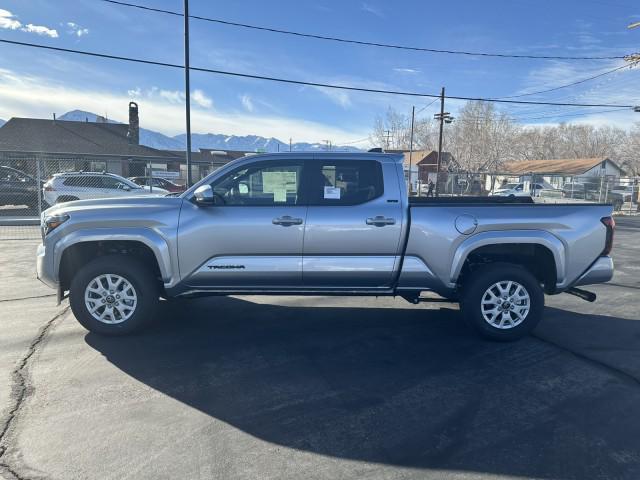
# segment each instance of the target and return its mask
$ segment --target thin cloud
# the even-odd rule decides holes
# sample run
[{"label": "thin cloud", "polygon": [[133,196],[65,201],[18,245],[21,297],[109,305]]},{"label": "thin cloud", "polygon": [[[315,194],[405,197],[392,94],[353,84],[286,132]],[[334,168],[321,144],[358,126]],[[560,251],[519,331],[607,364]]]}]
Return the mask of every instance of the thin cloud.
[{"label": "thin cloud", "polygon": [[191,100],[201,107],[206,108],[210,108],[213,106],[213,102],[210,98],[206,96],[202,90],[197,89],[192,92],[191,96]]},{"label": "thin cloud", "polygon": [[253,112],[255,107],[250,96],[246,94],[241,96],[241,102],[244,108],[249,112]]},{"label": "thin cloud", "polygon": [[19,29],[22,25],[11,12],[0,8],[0,28],[4,29],[15,30]]},{"label": "thin cloud", "polygon": [[38,35],[51,37],[52,38],[58,38],[59,36],[57,30],[42,25],[28,24],[24,26],[23,25],[12,12],[4,9],[0,9],[0,29],[19,30],[28,33],[34,33]]},{"label": "thin cloud", "polygon": [[52,29],[48,27],[40,25],[28,24],[20,30],[30,33],[34,33],[38,35],[45,36],[52,38],[58,38],[59,35],[56,29]]},{"label": "thin cloud", "polygon": [[380,18],[384,18],[384,15],[381,9],[375,6],[365,2],[364,1],[361,5],[361,10],[368,13],[372,14]]},{"label": "thin cloud", "polygon": [[89,34],[89,30],[88,28],[84,28],[74,22],[67,22],[67,24],[66,24],[68,28],[67,33],[79,37],[85,36]]},{"label": "thin cloud", "polygon": [[410,74],[415,74],[420,73],[420,70],[411,68],[393,68],[394,71],[399,73]]},{"label": "thin cloud", "polygon": [[314,87],[316,86],[310,87],[318,91],[323,94],[327,97],[334,103],[346,109],[352,105],[351,99],[348,93],[343,90],[333,89],[322,87]]},{"label": "thin cloud", "polygon": [[[181,90],[170,90],[162,89],[155,87],[145,90],[139,87],[127,90],[127,95],[132,98],[141,99],[150,99],[157,100],[159,99],[167,103],[179,105],[183,105],[186,99],[185,93]],[[200,89],[194,89],[191,94],[191,100],[193,104],[203,108],[211,108],[213,105],[213,100],[209,97]]]}]

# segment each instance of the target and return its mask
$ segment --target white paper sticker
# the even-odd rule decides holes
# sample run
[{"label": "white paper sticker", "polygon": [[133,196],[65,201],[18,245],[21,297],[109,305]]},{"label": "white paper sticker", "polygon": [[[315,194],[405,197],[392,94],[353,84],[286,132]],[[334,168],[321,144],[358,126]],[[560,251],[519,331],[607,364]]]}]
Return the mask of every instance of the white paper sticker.
[{"label": "white paper sticker", "polygon": [[274,189],[273,194],[274,202],[286,202],[287,200],[287,193],[286,189],[282,188],[278,188]]},{"label": "white paper sticker", "polygon": [[340,199],[341,192],[340,188],[336,187],[326,186],[324,188],[324,199]]}]

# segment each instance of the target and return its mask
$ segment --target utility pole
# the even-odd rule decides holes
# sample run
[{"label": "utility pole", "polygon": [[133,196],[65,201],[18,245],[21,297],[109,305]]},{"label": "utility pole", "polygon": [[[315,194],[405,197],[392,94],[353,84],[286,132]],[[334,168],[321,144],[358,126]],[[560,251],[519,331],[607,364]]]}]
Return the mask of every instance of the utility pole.
[{"label": "utility pole", "polygon": [[387,149],[388,151],[390,144],[390,140],[391,134],[390,130],[384,130],[383,133],[383,135],[385,139],[385,149]]},{"label": "utility pole", "polygon": [[184,0],[184,34],[185,38],[184,45],[185,51],[184,55],[185,69],[185,78],[186,126],[186,154],[187,176],[187,188],[191,187],[192,183],[191,152],[191,130],[190,107],[190,69],[189,52],[190,48],[189,41],[189,17],[188,0]]},{"label": "utility pole", "polygon": [[440,122],[439,129],[439,136],[436,172],[435,197],[439,195],[439,180],[441,165],[442,155],[443,135],[443,131],[444,123],[450,124],[454,119],[449,112],[444,112],[445,100],[445,87],[442,87],[440,99],[441,103],[440,113],[434,115],[434,118]]},{"label": "utility pole", "polygon": [[290,136],[289,143],[289,152],[293,151],[292,150],[292,139]]},{"label": "utility pole", "polygon": [[412,158],[413,148],[414,132],[415,110],[415,106],[412,106],[411,127],[410,139],[409,164],[408,178],[409,192],[409,196],[412,192]]}]

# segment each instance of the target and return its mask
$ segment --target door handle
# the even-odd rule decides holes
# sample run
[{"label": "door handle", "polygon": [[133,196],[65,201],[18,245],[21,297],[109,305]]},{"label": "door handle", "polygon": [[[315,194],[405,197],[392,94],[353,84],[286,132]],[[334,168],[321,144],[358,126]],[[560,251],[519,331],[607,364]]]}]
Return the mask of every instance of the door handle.
[{"label": "door handle", "polygon": [[275,218],[271,221],[275,225],[279,225],[287,227],[288,226],[296,225],[300,225],[303,223],[303,219],[299,218],[292,217],[287,215],[281,217]]},{"label": "door handle", "polygon": [[366,219],[366,224],[369,225],[373,225],[377,227],[382,227],[388,225],[394,225],[395,223],[395,219],[393,218],[389,218],[382,216],[377,216],[375,217]]}]

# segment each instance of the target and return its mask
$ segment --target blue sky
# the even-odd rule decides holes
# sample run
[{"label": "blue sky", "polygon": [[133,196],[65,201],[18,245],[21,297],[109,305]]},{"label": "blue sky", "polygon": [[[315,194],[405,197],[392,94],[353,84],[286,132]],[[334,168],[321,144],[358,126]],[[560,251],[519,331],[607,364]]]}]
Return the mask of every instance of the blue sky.
[{"label": "blue sky", "polygon": [[[255,0],[219,1],[190,0],[191,14],[354,39],[446,49],[549,55],[621,55],[640,50],[640,29],[628,30],[625,26],[640,19],[640,6],[633,6],[634,0],[495,0],[458,2],[325,0],[308,1],[274,0],[268,2]],[[443,84],[450,95],[500,97],[562,85],[622,65],[622,60],[568,61],[498,59],[423,53],[356,46],[262,32],[191,20],[192,65],[204,67],[326,83],[340,83],[365,87],[438,93]],[[15,116],[49,117],[78,107],[125,121],[127,102],[132,98],[140,103],[142,126],[173,135],[184,131],[183,98],[183,74],[176,70],[0,45],[0,119]],[[408,113],[413,105],[422,108],[429,100],[294,86],[193,72],[193,132],[275,136],[283,140],[349,142],[368,136],[376,115],[382,115],[389,106]],[[183,51],[182,19],[90,0],[0,0],[0,37],[181,64]],[[530,99],[537,100],[640,104],[640,69],[636,68]],[[503,107],[524,123],[557,122],[553,115],[589,112],[585,109],[561,109],[553,107]],[[640,114],[622,113],[576,116],[576,121],[627,127],[640,119]],[[139,4],[180,11],[182,0],[136,0]],[[455,113],[461,102],[449,101],[446,109]],[[435,104],[420,115],[433,115]]]}]

